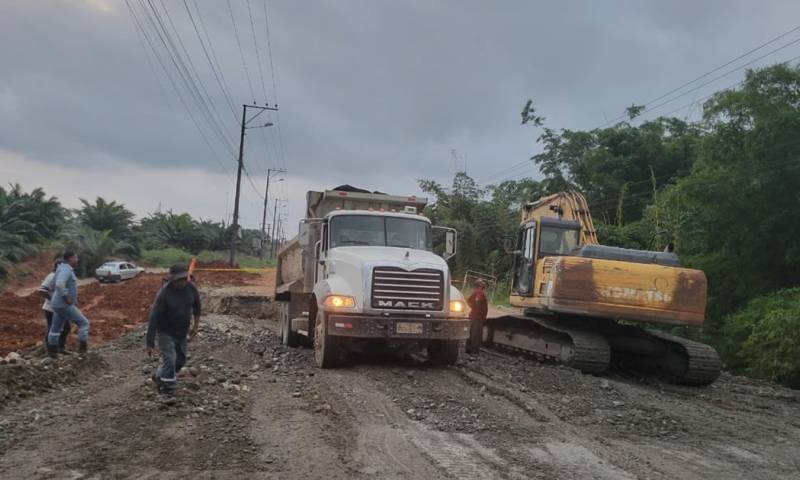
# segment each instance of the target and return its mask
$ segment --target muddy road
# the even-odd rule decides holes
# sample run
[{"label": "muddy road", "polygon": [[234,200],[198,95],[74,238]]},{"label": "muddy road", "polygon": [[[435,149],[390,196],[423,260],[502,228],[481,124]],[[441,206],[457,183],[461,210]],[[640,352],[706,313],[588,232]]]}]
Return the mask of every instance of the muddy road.
[{"label": "muddy road", "polygon": [[[82,360],[73,355],[44,366],[33,350],[18,362],[0,366],[0,478],[185,478],[348,479],[352,478],[429,479],[557,478],[562,479],[727,479],[734,478],[789,479],[800,478],[800,392],[726,375],[709,388],[683,388],[625,373],[599,377],[502,353],[486,352],[455,367],[429,367],[419,358],[358,358],[342,369],[321,371],[314,367],[310,350],[283,348],[276,336],[277,325],[271,320],[224,314],[206,315],[200,337],[190,344],[190,360],[179,381],[178,405],[162,406],[148,377],[157,363],[144,357],[142,326],[129,331]],[[237,309],[218,298],[213,304],[226,313]]]}]

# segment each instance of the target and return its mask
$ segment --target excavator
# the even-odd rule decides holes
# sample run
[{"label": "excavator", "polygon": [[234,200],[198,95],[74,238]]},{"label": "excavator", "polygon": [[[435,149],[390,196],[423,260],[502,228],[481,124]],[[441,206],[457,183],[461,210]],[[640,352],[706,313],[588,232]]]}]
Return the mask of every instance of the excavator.
[{"label": "excavator", "polygon": [[524,206],[515,249],[510,302],[517,312],[487,318],[484,331],[484,343],[523,352],[571,366],[587,373],[602,373],[612,365],[657,373],[675,383],[697,386],[708,385],[719,377],[721,368],[717,352],[710,346],[637,325],[642,323],[679,326],[702,326],[705,317],[707,281],[703,271],[681,267],[677,255],[672,251],[658,252],[627,249],[600,245],[585,198],[579,192],[569,191],[547,196]]}]

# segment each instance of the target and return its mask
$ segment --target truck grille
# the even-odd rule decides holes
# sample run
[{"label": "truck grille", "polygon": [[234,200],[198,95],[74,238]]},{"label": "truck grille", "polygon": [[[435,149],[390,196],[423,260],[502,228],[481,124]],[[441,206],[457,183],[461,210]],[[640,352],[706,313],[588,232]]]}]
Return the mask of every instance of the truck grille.
[{"label": "truck grille", "polygon": [[372,307],[384,309],[419,310],[425,310],[438,311],[443,309],[444,296],[443,287],[443,272],[433,269],[419,269],[410,271],[395,267],[376,267],[373,271],[372,294]]}]

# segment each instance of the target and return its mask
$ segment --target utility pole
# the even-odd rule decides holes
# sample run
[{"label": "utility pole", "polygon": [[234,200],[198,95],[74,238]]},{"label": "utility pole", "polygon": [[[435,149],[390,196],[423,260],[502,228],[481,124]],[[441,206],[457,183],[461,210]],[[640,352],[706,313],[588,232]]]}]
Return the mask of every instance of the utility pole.
[{"label": "utility pole", "polygon": [[276,228],[276,224],[278,223],[277,214],[277,208],[279,200],[276,196],[274,204],[272,230],[270,236],[271,249],[270,250],[270,258],[275,258],[275,244],[274,240]]},{"label": "utility pole", "polygon": [[282,217],[279,217],[278,222],[278,231],[277,231],[275,240],[276,244],[275,250],[277,251],[279,247],[280,247],[282,243],[281,238],[282,234],[282,230],[283,224]]},{"label": "utility pole", "polygon": [[[264,250],[265,250],[264,246],[267,240],[266,233],[266,220],[268,205],[268,197],[270,182],[270,177],[272,172],[279,173],[284,173],[287,171],[284,169],[273,169],[269,168],[267,172],[267,176],[266,187],[264,198],[264,206],[262,218],[262,223],[261,228],[262,238],[261,247],[259,250],[259,258],[263,259]],[[281,181],[284,179],[280,179],[277,181]]]},{"label": "utility pole", "polygon": [[[235,263],[235,259],[239,228],[238,222],[239,218],[239,207],[240,193],[241,177],[243,166],[243,153],[245,133],[247,129],[272,126],[274,124],[270,122],[258,126],[250,127],[246,126],[253,120],[265,111],[269,110],[278,111],[277,104],[275,107],[252,105],[243,104],[240,138],[235,196],[233,217],[231,233],[231,241],[230,248],[229,265],[233,266]],[[260,110],[248,120],[246,117],[248,108]]]}]

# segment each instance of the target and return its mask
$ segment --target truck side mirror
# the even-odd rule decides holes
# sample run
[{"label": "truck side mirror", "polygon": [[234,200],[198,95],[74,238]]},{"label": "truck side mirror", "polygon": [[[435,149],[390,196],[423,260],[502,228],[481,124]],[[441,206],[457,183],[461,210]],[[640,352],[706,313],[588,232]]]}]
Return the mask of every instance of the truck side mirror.
[{"label": "truck side mirror", "polygon": [[448,259],[455,255],[456,251],[456,232],[453,230],[449,230],[445,232],[445,253]]},{"label": "truck side mirror", "polygon": [[306,247],[309,245],[310,241],[309,242],[310,237],[309,232],[309,223],[301,222],[299,226],[298,241],[301,246]]}]

